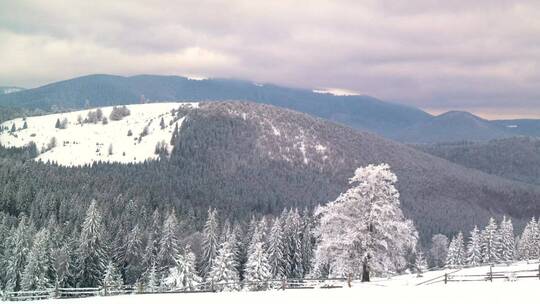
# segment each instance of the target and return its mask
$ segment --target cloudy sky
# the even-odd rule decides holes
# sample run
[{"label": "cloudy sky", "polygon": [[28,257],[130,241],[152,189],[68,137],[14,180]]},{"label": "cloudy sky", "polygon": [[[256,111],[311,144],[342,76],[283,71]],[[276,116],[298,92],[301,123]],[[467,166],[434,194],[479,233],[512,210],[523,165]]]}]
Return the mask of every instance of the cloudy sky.
[{"label": "cloudy sky", "polygon": [[517,116],[540,117],[540,1],[468,0],[464,1],[414,0],[401,1],[373,0],[327,1],[247,0],[117,1],[0,0],[0,84],[33,87],[59,80],[91,73],[104,73],[124,75],[147,74],[165,74],[237,78],[307,88],[336,88],[370,95],[386,100],[410,104],[436,113],[450,109],[469,110],[486,117]]}]

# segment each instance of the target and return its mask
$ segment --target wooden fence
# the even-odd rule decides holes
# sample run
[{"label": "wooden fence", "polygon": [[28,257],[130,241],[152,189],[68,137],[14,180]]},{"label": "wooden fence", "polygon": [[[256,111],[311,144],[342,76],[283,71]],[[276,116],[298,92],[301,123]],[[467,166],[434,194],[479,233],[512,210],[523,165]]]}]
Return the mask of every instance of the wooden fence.
[{"label": "wooden fence", "polygon": [[97,296],[108,296],[124,294],[156,294],[179,293],[195,293],[216,292],[224,290],[245,290],[290,289],[335,288],[341,288],[345,286],[351,286],[351,279],[345,278],[333,278],[331,279],[297,279],[279,280],[257,281],[238,281],[226,283],[217,283],[207,282],[197,285],[196,288],[172,288],[168,289],[161,287],[152,289],[142,286],[124,286],[120,289],[116,288],[111,288],[106,286],[97,288],[55,288],[44,290],[28,291],[6,292],[0,294],[2,301],[18,301],[48,299],[54,298],[58,299],[69,298],[75,298]]},{"label": "wooden fence", "polygon": [[491,265],[488,272],[477,274],[459,274],[458,272],[464,269],[457,269],[439,276],[417,284],[417,286],[424,285],[429,285],[437,283],[442,283],[447,284],[453,282],[492,282],[495,280],[499,280],[514,281],[520,279],[535,279],[540,280],[540,265],[536,268],[532,269],[510,270],[502,270],[494,271],[494,266]]}]

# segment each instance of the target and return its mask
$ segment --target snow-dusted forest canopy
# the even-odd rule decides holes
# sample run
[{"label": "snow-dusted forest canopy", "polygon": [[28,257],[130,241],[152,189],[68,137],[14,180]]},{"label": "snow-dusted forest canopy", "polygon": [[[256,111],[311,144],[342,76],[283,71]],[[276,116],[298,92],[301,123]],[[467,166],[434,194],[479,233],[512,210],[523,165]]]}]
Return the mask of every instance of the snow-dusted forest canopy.
[{"label": "snow-dusted forest canopy", "polygon": [[[422,248],[412,222],[404,217],[400,209],[399,194],[393,184],[398,180],[387,164],[358,168],[350,181],[350,188],[334,201],[315,210],[284,209],[279,216],[254,216],[245,221],[223,217],[214,209],[209,209],[203,226],[193,231],[194,219],[182,215],[176,210],[146,210],[133,201],[129,201],[120,215],[103,213],[104,203],[93,200],[89,203],[80,220],[59,221],[61,214],[37,222],[24,213],[16,218],[0,212],[0,280],[3,291],[40,290],[53,287],[90,287],[107,286],[110,290],[126,285],[138,286],[150,291],[178,288],[194,291],[203,281],[215,284],[217,290],[236,289],[227,282],[252,281],[258,283],[249,285],[251,290],[263,290],[273,287],[265,282],[272,279],[298,278],[347,277],[369,279],[369,274],[382,275],[396,274],[408,271],[424,272],[428,267],[453,267],[538,258],[540,252],[539,241],[539,224],[533,217],[519,238],[515,237],[511,220],[504,217],[499,224],[492,218],[482,231],[475,227],[468,238],[460,232],[449,242],[445,235],[434,235],[431,248]],[[427,252],[427,262],[422,252]]]}]

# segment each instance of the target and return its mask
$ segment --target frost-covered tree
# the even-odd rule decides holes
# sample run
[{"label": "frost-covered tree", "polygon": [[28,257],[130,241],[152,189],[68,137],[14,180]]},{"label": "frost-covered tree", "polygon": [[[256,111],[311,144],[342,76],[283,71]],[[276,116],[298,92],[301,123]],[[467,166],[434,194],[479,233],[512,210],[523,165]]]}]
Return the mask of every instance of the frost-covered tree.
[{"label": "frost-covered tree", "polygon": [[302,268],[304,272],[304,276],[311,272],[312,262],[314,253],[315,241],[313,227],[314,224],[313,219],[306,208],[303,213],[302,220],[302,226],[301,237],[302,241],[301,248]]},{"label": "frost-covered tree", "polygon": [[320,224],[317,231],[319,242],[316,254],[317,264],[324,264],[320,261],[328,262],[331,266],[331,273],[338,276],[349,275],[362,275],[362,281],[369,281],[370,272],[385,273],[399,270],[404,268],[406,264],[405,254],[410,248],[414,248],[418,238],[418,234],[411,221],[405,218],[400,208],[399,194],[395,186],[397,178],[386,163],[381,165],[370,165],[366,167],[357,169],[354,176],[350,180],[351,188],[341,195],[334,201],[318,209],[316,213],[320,218]]},{"label": "frost-covered tree", "polygon": [[443,267],[445,264],[448,250],[449,242],[448,237],[442,234],[436,234],[432,236],[431,243],[430,254],[431,260],[431,264],[436,267]]},{"label": "frost-covered tree", "polygon": [[121,290],[124,284],[123,279],[118,269],[114,264],[112,261],[109,261],[107,266],[105,272],[102,282],[102,287],[103,287],[109,292],[113,293],[117,292]]},{"label": "frost-covered tree", "polygon": [[501,251],[500,256],[500,260],[506,262],[510,262],[514,260],[515,256],[515,237],[512,222],[510,218],[503,217],[500,227],[500,233],[499,231],[500,239],[500,245]]},{"label": "frost-covered tree", "polygon": [[297,209],[290,209],[285,219],[284,228],[285,240],[286,244],[284,257],[286,262],[285,270],[288,278],[302,278],[304,274],[302,251],[302,227],[301,218]]},{"label": "frost-covered tree", "polygon": [[481,249],[482,240],[480,232],[476,225],[471,232],[467,249],[467,264],[472,266],[476,266],[482,264],[482,247]]},{"label": "frost-covered tree", "polygon": [[160,281],[158,277],[158,273],[156,264],[154,263],[147,272],[146,285],[146,290],[150,292],[154,292],[158,291],[160,285]]},{"label": "frost-covered tree", "polygon": [[271,267],[268,261],[268,256],[265,250],[262,242],[257,242],[254,246],[252,253],[249,255],[248,260],[246,264],[245,275],[245,279],[250,282],[254,282],[248,287],[252,290],[264,290],[268,288],[268,280],[272,279]]},{"label": "frost-covered tree", "polygon": [[93,200],[87,210],[85,219],[82,226],[77,253],[78,284],[83,287],[96,287],[100,285],[106,266],[106,260],[105,256],[106,248],[101,213],[98,208],[95,200]]},{"label": "frost-covered tree", "polygon": [[20,219],[16,228],[11,229],[8,239],[6,241],[7,245],[5,255],[5,291],[15,291],[20,290],[21,284],[21,279],[23,274],[23,270],[27,262],[27,257],[31,239],[31,233],[27,217],[23,215]]},{"label": "frost-covered tree", "polygon": [[269,236],[268,247],[268,256],[271,272],[273,278],[281,279],[286,277],[285,266],[283,259],[284,259],[284,250],[285,245],[284,241],[285,237],[283,231],[281,223],[280,218],[275,218],[272,225]]},{"label": "frost-covered tree", "polygon": [[202,279],[198,276],[196,268],[196,261],[195,254],[191,250],[188,245],[178,256],[176,260],[176,266],[171,268],[170,268],[168,277],[165,279],[165,283],[170,287],[177,288],[181,290],[189,290],[191,291],[196,290],[197,286],[201,283]]},{"label": "frost-covered tree", "polygon": [[219,231],[219,225],[217,215],[217,211],[214,209],[208,209],[208,217],[203,229],[202,250],[201,263],[200,267],[202,276],[206,278],[209,272],[212,267],[218,251]]},{"label": "frost-covered tree", "polygon": [[49,237],[49,232],[46,228],[39,231],[34,237],[32,248],[28,254],[27,263],[24,269],[21,281],[21,288],[24,290],[43,290],[53,286],[55,278],[51,277],[52,271],[52,259],[50,254]]},{"label": "frost-covered tree", "polygon": [[522,233],[520,240],[518,244],[518,252],[521,259],[525,260],[536,259],[538,256],[539,244],[538,240],[539,236],[539,228],[534,216],[528,223],[525,227]]},{"label": "frost-covered tree", "polygon": [[450,243],[447,255],[446,263],[446,267],[453,268],[457,268],[461,267],[465,265],[466,259],[464,244],[463,235],[460,231],[456,236],[455,235]]},{"label": "frost-covered tree", "polygon": [[490,218],[488,224],[482,232],[482,261],[485,263],[497,263],[500,259],[500,237],[496,222],[494,218]]},{"label": "frost-covered tree", "polygon": [[178,222],[176,216],[174,212],[170,212],[163,224],[161,235],[161,239],[159,245],[158,259],[159,267],[159,271],[166,271],[171,267],[175,265],[175,261],[177,256],[179,252],[178,229]]},{"label": "frost-covered tree", "polygon": [[235,258],[232,244],[228,240],[227,242],[222,243],[212,266],[212,267],[208,273],[206,280],[212,284],[213,288],[217,291],[230,290],[234,290],[238,288],[239,276],[236,266]]},{"label": "frost-covered tree", "polygon": [[422,275],[428,268],[427,262],[425,258],[422,250],[417,250],[415,258],[415,267],[417,274],[418,277],[421,277]]}]

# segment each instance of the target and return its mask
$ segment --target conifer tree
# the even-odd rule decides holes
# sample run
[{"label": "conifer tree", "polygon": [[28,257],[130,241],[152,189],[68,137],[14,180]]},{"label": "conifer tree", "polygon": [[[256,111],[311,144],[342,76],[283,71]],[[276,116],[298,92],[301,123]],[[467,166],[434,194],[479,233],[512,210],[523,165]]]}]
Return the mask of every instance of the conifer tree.
[{"label": "conifer tree", "polygon": [[107,266],[105,272],[102,282],[102,287],[106,288],[107,292],[114,293],[120,291],[123,287],[124,283],[121,275],[118,269],[114,264],[112,261],[109,261]]},{"label": "conifer tree", "polygon": [[157,268],[155,263],[154,263],[147,272],[146,289],[147,291],[151,292],[155,292],[159,290],[160,282],[159,278],[158,277],[158,273]]},{"label": "conifer tree", "polygon": [[174,212],[170,212],[163,224],[159,249],[158,256],[159,267],[159,271],[167,271],[171,267],[175,265],[175,261],[179,251],[178,230],[178,222]]},{"label": "conifer tree", "polygon": [[417,276],[422,278],[422,274],[426,271],[428,267],[427,262],[425,258],[422,250],[420,249],[421,250],[417,250],[415,260],[415,268],[417,272]]},{"label": "conifer tree", "polygon": [[481,246],[482,242],[480,231],[478,229],[476,225],[471,232],[467,250],[467,264],[472,266],[476,266],[481,264],[482,262],[482,250]]},{"label": "conifer tree", "polygon": [[32,248],[29,253],[26,266],[25,266],[21,281],[21,288],[24,290],[43,290],[53,286],[54,280],[51,276],[52,265],[52,261],[50,253],[49,240],[49,231],[46,229],[41,229],[34,237]]},{"label": "conifer tree", "polygon": [[499,231],[501,246],[501,256],[500,254],[501,261],[510,262],[514,260],[515,256],[515,239],[513,227],[512,222],[510,218],[503,217],[500,227],[500,233]]},{"label": "conifer tree", "polygon": [[229,241],[225,241],[227,242],[222,243],[216,257],[211,269],[210,270],[207,277],[207,281],[211,282],[213,288],[217,291],[230,290],[234,290],[238,289],[239,275],[236,266],[234,254],[233,250],[232,245]]},{"label": "conifer tree", "polygon": [[219,229],[219,225],[217,217],[217,211],[209,208],[208,213],[208,217],[203,230],[202,250],[201,263],[201,272],[202,276],[206,278],[210,270],[211,270],[218,251]]},{"label": "conifer tree", "polygon": [[96,287],[100,285],[106,266],[106,261],[105,254],[106,250],[105,239],[103,235],[103,230],[102,217],[95,200],[93,200],[88,208],[84,222],[81,230],[77,252],[78,283],[82,287]]},{"label": "conifer tree", "polygon": [[191,250],[189,246],[186,246],[182,253],[179,254],[176,260],[176,266],[171,268],[169,272],[169,275],[165,281],[168,286],[178,288],[182,290],[187,290],[192,291],[196,289],[202,280],[197,274],[196,265],[196,259],[194,254]]},{"label": "conifer tree", "polygon": [[271,273],[273,278],[280,279],[286,277],[285,266],[283,259],[284,259],[284,249],[285,245],[284,242],[285,236],[284,236],[280,218],[275,218],[271,229],[269,237],[268,250],[269,261]]},{"label": "conifer tree", "polygon": [[495,263],[499,261],[500,257],[500,237],[496,222],[494,218],[490,218],[488,224],[482,232],[482,261],[485,263]]},{"label": "conifer tree", "polygon": [[5,254],[6,259],[5,280],[6,280],[5,287],[5,291],[16,291],[20,290],[21,284],[21,280],[24,268],[27,262],[27,257],[30,244],[30,228],[28,225],[28,219],[24,214],[20,219],[18,225],[10,231]]},{"label": "conifer tree", "polygon": [[245,277],[248,282],[252,282],[249,287],[253,290],[264,290],[268,288],[268,281],[272,277],[270,265],[268,261],[268,256],[264,249],[262,242],[257,242],[254,246],[252,253],[250,255],[246,264]]}]

